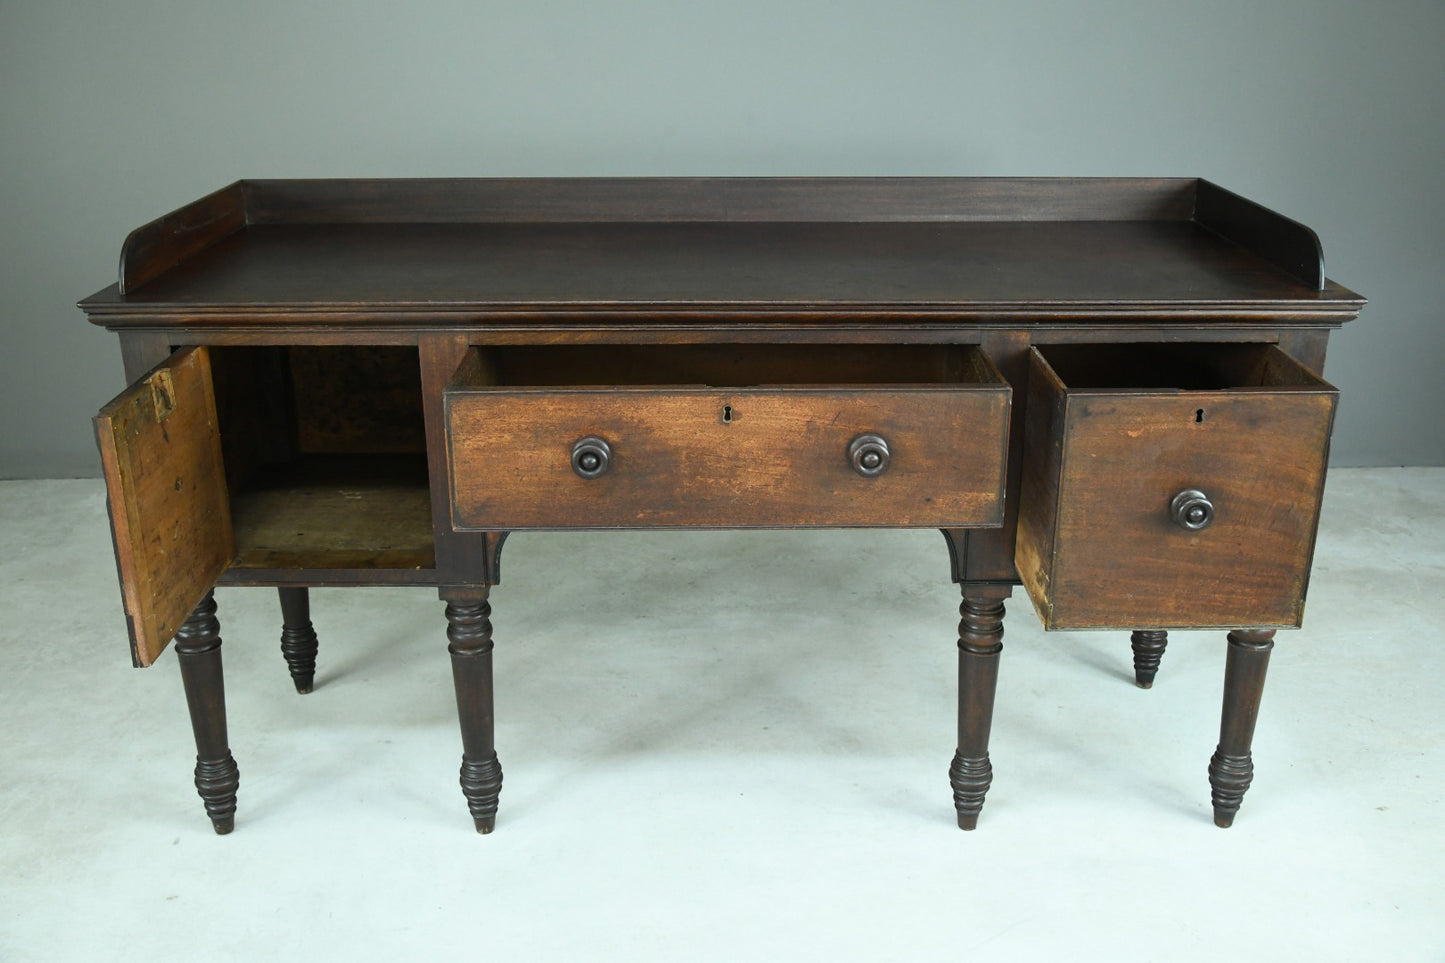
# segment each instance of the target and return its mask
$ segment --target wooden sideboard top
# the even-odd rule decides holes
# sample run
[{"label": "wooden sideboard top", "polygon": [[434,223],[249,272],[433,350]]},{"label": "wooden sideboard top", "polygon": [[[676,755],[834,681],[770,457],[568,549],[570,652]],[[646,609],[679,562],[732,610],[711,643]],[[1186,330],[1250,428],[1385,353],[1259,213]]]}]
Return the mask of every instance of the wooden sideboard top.
[{"label": "wooden sideboard top", "polygon": [[1205,181],[1193,179],[757,178],[240,181],[132,232],[122,253],[120,282],[80,302],[93,321],[109,326],[248,322],[269,315],[301,315],[306,323],[351,323],[384,317],[388,323],[570,322],[592,324],[697,318],[741,322],[875,318],[980,322],[1072,319],[1229,320],[1338,324],[1359,314],[1363,298],[1324,278],[1319,242],[1311,230]]}]

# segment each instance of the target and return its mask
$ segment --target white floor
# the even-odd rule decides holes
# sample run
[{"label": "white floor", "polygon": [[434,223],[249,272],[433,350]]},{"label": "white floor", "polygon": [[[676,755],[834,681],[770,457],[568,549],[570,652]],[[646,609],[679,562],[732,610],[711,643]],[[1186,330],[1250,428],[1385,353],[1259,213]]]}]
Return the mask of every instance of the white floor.
[{"label": "white floor", "polygon": [[279,613],[272,590],[220,590],[233,750],[243,774],[236,833],[214,836],[189,780],[194,751],[173,654],[148,671],[130,669],[100,485],[92,481],[0,483],[0,960],[486,959],[491,960],[1445,960],[1445,632],[1445,469],[1333,471],[1304,631],[1279,634],[1255,744],[1256,781],[1232,830],[1212,826],[1204,768],[1215,743],[1225,642],[1216,634],[1175,634],[1154,690],[1134,688],[1125,634],[1043,634],[1025,598],[1011,601],[991,751],[997,776],[976,833],[956,830],[946,772],[953,751],[956,600],[937,532],[518,535],[508,545],[494,605],[499,747],[507,775],[497,833],[476,836],[455,780],[460,751],[440,604],[430,590],[316,590],[312,613],[323,643],[315,693],[296,696],[278,651]]}]

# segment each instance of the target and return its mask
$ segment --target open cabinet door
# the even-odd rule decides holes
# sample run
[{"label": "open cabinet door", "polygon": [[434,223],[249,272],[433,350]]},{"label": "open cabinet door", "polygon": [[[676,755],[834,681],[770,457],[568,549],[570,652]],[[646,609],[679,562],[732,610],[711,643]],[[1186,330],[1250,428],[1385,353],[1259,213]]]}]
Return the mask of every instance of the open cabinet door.
[{"label": "open cabinet door", "polygon": [[94,420],[102,460],[119,575],[135,665],[151,665],[174,636],[188,614],[212,588],[235,554],[209,357],[203,346],[178,351],[104,407]]}]

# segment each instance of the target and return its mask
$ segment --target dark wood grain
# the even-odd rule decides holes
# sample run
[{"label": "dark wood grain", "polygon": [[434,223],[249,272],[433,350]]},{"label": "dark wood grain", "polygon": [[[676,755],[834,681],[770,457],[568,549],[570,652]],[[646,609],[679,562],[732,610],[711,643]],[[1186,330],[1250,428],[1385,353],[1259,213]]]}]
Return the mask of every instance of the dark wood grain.
[{"label": "dark wood grain", "polygon": [[212,587],[234,553],[231,519],[218,433],[215,400],[206,348],[191,348],[177,353],[99,411],[94,423],[108,494],[108,505],[133,658],[136,665],[151,665],[174,636],[189,613]]},{"label": "dark wood grain", "polygon": [[310,693],[313,689],[319,641],[310,617],[309,588],[304,586],[278,588],[278,594],[283,616],[283,626],[280,644],[283,655],[296,690],[300,694]]},{"label": "dark wood grain", "polygon": [[[502,777],[495,750],[489,585],[498,584],[500,551],[510,528],[892,526],[941,527],[960,591],[958,745],[950,775],[959,826],[973,828],[993,777],[989,748],[1005,600],[1020,577],[1048,626],[1132,629],[1139,681],[1152,676],[1167,628],[1232,627],[1219,750],[1209,766],[1217,823],[1229,824],[1253,773],[1250,746],[1273,626],[1298,624],[1308,574],[1335,391],[1319,379],[1331,330],[1358,315],[1364,299],[1325,277],[1318,239],[1298,223],[1197,179],[740,178],[243,181],[151,222],[127,239],[119,281],[80,303],[91,321],[119,331],[137,431],[113,405],[99,419],[119,566],[138,664],[153,660],[176,622],[198,750],[197,783],[219,832],[230,830],[237,776],[227,745],[218,631],[210,583],[282,586],[283,644],[300,688],[314,670],[314,634],[306,604],[309,586],[431,585],[444,599],[463,748],[461,783],[478,831],[493,829]],[[160,405],[146,372],[210,361],[209,404],[184,403],[201,426],[141,424]],[[1185,485],[1206,488],[1218,504],[1213,526],[1187,533],[1169,519],[1168,499]],[[885,435],[891,459],[885,474],[864,479],[847,463],[847,443],[865,432]],[[609,473],[584,481],[571,469],[570,445],[586,434],[609,438]],[[161,554],[154,540],[169,531],[180,548]]]},{"label": "dark wood grain", "polygon": [[983,222],[920,223],[548,223],[259,226],[235,233],[178,266],[134,296],[85,305],[93,315],[145,306],[151,311],[406,310],[435,314],[462,311],[548,316],[582,310],[628,313],[665,310],[854,312],[867,309],[947,310],[978,318],[1010,314],[1026,303],[1092,310],[1182,310],[1193,306],[1278,308],[1339,313],[1339,294],[1315,290],[1247,250],[1189,222]]},{"label": "dark wood grain", "polygon": [[423,337],[418,345],[421,375],[434,539],[438,586],[492,585],[501,577],[496,566],[504,533],[457,531],[452,522],[451,464],[444,395],[469,351],[468,335],[457,332],[437,332]]},{"label": "dark wood grain", "polygon": [[1323,289],[1325,282],[1323,249],[1315,232],[1307,227],[1212,183],[1202,180],[1198,182],[1194,218],[1199,224],[1252,251],[1314,288]]},{"label": "dark wood grain", "polygon": [[[1167,351],[1160,348],[1034,349],[1027,448],[1040,467],[1025,467],[1017,557],[1019,572],[1048,628],[1137,628],[1293,626],[1300,625],[1337,392],[1276,349],[1256,346],[1208,351],[1200,347]],[[1203,531],[1187,531],[1170,520],[1169,500],[1185,488],[1205,491],[1218,507],[1216,521]]]},{"label": "dark wood grain", "polygon": [[300,452],[334,454],[378,454],[425,453],[426,446],[420,369],[417,350],[411,346],[369,345],[337,346],[298,345],[288,349],[289,371],[295,402],[296,445]]},{"label": "dark wood grain", "polygon": [[[1318,239],[1298,224],[1198,179],[936,178],[618,179],[252,181],[234,186],[147,225],[127,245],[126,279],[81,303],[97,322],[124,324],[143,306],[152,315],[273,310],[452,313],[459,310],[554,315],[561,310],[637,314],[663,309],[737,312],[742,303],[762,314],[871,308],[893,312],[952,309],[975,321],[1008,313],[1022,300],[1116,316],[1205,304],[1242,313],[1283,308],[1330,318],[1358,310],[1361,298],[1318,277]],[[1314,259],[1314,274],[1297,267]]]},{"label": "dark wood grain", "polygon": [[494,830],[503,775],[494,743],[494,718],[491,609],[484,588],[465,597],[454,594],[446,605],[447,629],[463,748],[460,782],[478,833],[487,834]]},{"label": "dark wood grain", "polygon": [[136,229],[127,238],[122,248],[117,294],[129,294],[246,225],[245,200],[239,181]]},{"label": "dark wood grain", "polygon": [[974,830],[993,777],[993,772],[988,751],[1003,634],[1004,602],[992,597],[971,597],[967,585],[960,609],[958,682],[959,688],[957,749],[949,771],[959,829]]},{"label": "dark wood grain", "polygon": [[233,568],[320,569],[427,569],[436,566],[429,489],[423,456],[310,456],[267,469],[231,499],[234,536]]},{"label": "dark wood grain", "polygon": [[310,587],[409,586],[438,587],[440,581],[437,568],[401,568],[368,566],[355,568],[332,567],[322,568],[269,567],[230,567],[220,577],[217,584],[221,586],[244,586],[277,587],[287,586]]},{"label": "dark wood grain", "polygon": [[1168,634],[1166,630],[1140,629],[1131,633],[1131,645],[1136,684],[1142,689],[1152,688],[1167,646]]},{"label": "dark wood grain", "polygon": [[391,180],[251,180],[243,183],[249,224],[379,223],[556,223],[722,221],[822,222],[980,220],[1188,220],[1194,207],[1195,178],[960,178],[937,177],[623,178],[530,178]]},{"label": "dark wood grain", "polygon": [[1057,548],[1058,521],[1066,428],[1067,387],[1050,367],[1032,352],[1024,404],[1023,444],[1019,459],[1020,470],[1015,529],[1015,562],[1017,575],[1046,626],[1052,616],[1049,607],[1054,591],[1053,575]]},{"label": "dark wood grain", "polygon": [[1241,630],[1229,633],[1219,745],[1209,764],[1209,780],[1211,785],[1215,824],[1222,828],[1229,828],[1253,780],[1254,768],[1251,747],[1257,720],[1275,632],[1270,630]]},{"label": "dark wood grain", "polygon": [[[514,386],[495,383],[499,376],[482,368],[493,355],[477,353],[447,394],[453,526],[463,529],[824,526],[829,527],[955,527],[1001,522],[1009,389],[978,353],[960,349],[955,370],[921,373],[941,380],[907,383],[917,372],[879,366],[877,386],[812,387],[815,371],[799,374],[809,386],[753,387],[753,371],[736,375],[747,385],[730,388]],[[871,432],[883,436],[894,451],[889,468],[876,478],[859,475],[846,458],[851,440]],[[570,463],[573,443],[590,436],[602,437],[615,451],[614,466],[598,478],[579,478]],[[570,373],[599,383],[612,369]],[[660,377],[668,377],[668,352],[656,352]],[[777,367],[761,377],[783,375]]]},{"label": "dark wood grain", "polygon": [[171,352],[171,338],[164,332],[131,330],[119,333],[118,338],[120,345],[124,375],[127,384],[137,382],[151,369],[165,361]]},{"label": "dark wood grain", "polygon": [[211,346],[209,349],[222,451],[228,489],[234,493],[242,490],[259,475],[297,457],[297,434],[295,404],[286,346]]},{"label": "dark wood grain", "polygon": [[216,833],[223,836],[233,831],[239,778],[237,766],[229,748],[220,631],[213,594],[208,591],[184,621],[178,632],[176,649],[197,750],[194,781]]},{"label": "dark wood grain", "polygon": [[1023,468],[1024,419],[1027,409],[1024,394],[1028,381],[1030,334],[1022,330],[994,329],[981,334],[980,350],[1014,387],[1014,402],[1011,407],[1006,466],[1006,494],[1002,524],[998,527],[972,530],[968,535],[962,559],[962,570],[956,574],[955,581],[977,583],[1015,583],[1015,541],[1018,524],[1019,493]]}]

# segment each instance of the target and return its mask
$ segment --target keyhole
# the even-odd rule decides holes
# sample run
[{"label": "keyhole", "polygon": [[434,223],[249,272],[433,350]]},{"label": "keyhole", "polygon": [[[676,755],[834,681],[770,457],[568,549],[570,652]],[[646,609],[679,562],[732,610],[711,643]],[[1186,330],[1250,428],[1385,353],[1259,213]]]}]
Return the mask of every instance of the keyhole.
[{"label": "keyhole", "polygon": [[733,417],[733,409],[731,405],[725,405],[722,411],[722,420],[724,424],[730,424]]},{"label": "keyhole", "polygon": [[1194,419],[1196,424],[1201,424],[1204,419],[1204,411],[1202,408],[1196,410]]},{"label": "keyhole", "polygon": [[155,416],[157,422],[164,421],[172,412],[174,408],[174,392],[169,371],[161,371],[156,373],[151,383],[152,392],[151,398]]}]

